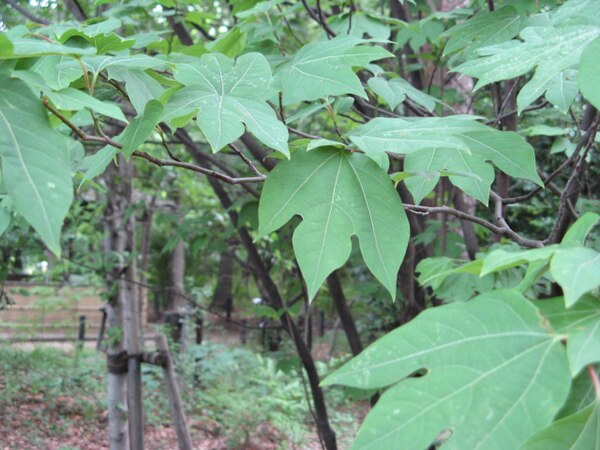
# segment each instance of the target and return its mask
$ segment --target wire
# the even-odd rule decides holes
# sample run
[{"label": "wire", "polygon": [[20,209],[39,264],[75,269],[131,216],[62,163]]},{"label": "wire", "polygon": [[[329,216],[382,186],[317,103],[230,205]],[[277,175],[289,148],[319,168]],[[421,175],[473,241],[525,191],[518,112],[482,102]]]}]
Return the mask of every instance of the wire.
[{"label": "wire", "polygon": [[[123,275],[116,275],[112,272],[94,267],[77,261],[62,255],[62,259],[66,260],[77,266],[92,271],[97,275],[102,276],[109,276],[114,279],[118,279],[134,285],[140,286],[148,289],[155,293],[169,291],[169,287],[158,286],[147,283],[134,280],[128,278]],[[192,298],[184,294],[177,292],[169,292],[175,296],[184,299],[192,306],[205,312],[213,315],[227,322],[247,330],[254,330],[281,329],[281,326],[263,326],[259,325],[255,326],[245,324],[244,322],[235,320],[228,317],[211,309],[201,305]]]}]

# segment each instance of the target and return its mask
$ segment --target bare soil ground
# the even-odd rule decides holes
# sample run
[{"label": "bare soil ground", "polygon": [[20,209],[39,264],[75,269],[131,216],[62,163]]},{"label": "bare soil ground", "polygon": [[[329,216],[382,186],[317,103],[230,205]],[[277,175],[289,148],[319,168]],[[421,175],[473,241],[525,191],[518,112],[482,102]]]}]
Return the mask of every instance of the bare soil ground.
[{"label": "bare soil ground", "polygon": [[[0,450],[101,450],[108,449],[107,434],[107,414],[91,418],[83,416],[70,398],[62,398],[54,410],[49,414],[41,395],[24,398],[18,405],[14,403],[0,412]],[[195,450],[271,450],[300,448],[276,440],[276,435],[266,424],[253,440],[249,440],[242,446],[233,447],[228,444],[226,436],[219,436],[217,424],[194,422],[190,422],[189,427]],[[145,450],[174,450],[178,449],[175,431],[169,424],[162,426],[147,426],[145,430]],[[314,441],[303,444],[301,449],[311,450],[320,448],[318,442]]]}]

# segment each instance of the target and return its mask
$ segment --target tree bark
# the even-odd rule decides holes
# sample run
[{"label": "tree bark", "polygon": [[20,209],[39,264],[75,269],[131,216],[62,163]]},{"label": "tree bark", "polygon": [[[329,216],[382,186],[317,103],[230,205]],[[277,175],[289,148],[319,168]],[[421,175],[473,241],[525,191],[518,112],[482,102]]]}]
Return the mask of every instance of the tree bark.
[{"label": "tree bark", "polygon": [[120,156],[118,166],[110,168],[107,172],[107,179],[110,186],[105,221],[107,228],[105,247],[106,253],[116,259],[112,271],[107,278],[107,288],[111,294],[107,308],[109,327],[108,369],[109,439],[111,450],[123,450],[131,448],[143,450],[143,411],[141,387],[141,368],[139,358],[128,358],[126,366],[114,363],[123,352],[132,355],[140,354],[142,349],[139,302],[136,282],[137,276],[137,267],[135,259],[135,216],[126,211],[132,200],[133,166]]},{"label": "tree bark", "polygon": [[230,316],[233,306],[233,282],[234,260],[232,255],[225,250],[221,255],[219,266],[217,285],[215,289],[210,308],[223,312],[226,312],[228,317]]},{"label": "tree bark", "polygon": [[358,332],[339,279],[337,272],[333,272],[327,279],[330,294],[332,299],[352,353],[354,357],[364,349]]},{"label": "tree bark", "polygon": [[[323,392],[320,386],[320,381],[314,360],[299,330],[292,317],[288,314],[283,300],[276,285],[272,279],[254,243],[253,239],[245,227],[239,227],[237,231],[241,242],[248,254],[250,262],[255,269],[255,275],[270,304],[278,310],[284,311],[280,318],[282,325],[288,332],[295,346],[307,376],[313,400],[314,409],[317,428],[327,450],[337,450],[335,433],[330,426]],[[208,177],[207,179],[233,223],[237,223],[237,213],[232,209],[233,204],[222,184],[214,178]],[[177,135],[188,151],[195,160],[205,166],[210,165],[188,135],[182,130],[178,130]]]}]

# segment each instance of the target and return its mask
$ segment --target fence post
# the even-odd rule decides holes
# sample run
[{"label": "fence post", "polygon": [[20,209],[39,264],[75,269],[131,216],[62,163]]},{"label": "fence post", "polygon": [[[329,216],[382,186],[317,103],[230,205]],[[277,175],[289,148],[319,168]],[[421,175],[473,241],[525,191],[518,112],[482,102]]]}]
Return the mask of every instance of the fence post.
[{"label": "fence post", "polygon": [[164,353],[166,357],[166,363],[164,367],[164,375],[167,392],[173,420],[178,440],[180,450],[192,450],[191,438],[187,426],[187,422],[181,399],[179,388],[173,365],[172,355],[169,349],[166,337],[162,334],[155,337],[156,347],[157,351]]},{"label": "fence post", "polygon": [[100,350],[105,330],[107,318],[107,311],[105,306],[103,306],[99,309],[102,313],[102,317],[98,336],[96,346],[96,350]]},{"label": "fence post", "polygon": [[86,317],[85,315],[80,315],[79,318],[78,342],[78,346],[80,349],[83,348],[85,339]]}]

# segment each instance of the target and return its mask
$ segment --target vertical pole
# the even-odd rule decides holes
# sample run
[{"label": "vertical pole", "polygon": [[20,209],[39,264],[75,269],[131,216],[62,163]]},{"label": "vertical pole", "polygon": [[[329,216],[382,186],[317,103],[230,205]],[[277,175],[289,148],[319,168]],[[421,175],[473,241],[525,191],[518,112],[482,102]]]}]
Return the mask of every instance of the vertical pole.
[{"label": "vertical pole", "polygon": [[325,314],[323,310],[320,310],[319,313],[319,336],[322,337],[324,336],[325,332]]},{"label": "vertical pole", "polygon": [[202,344],[203,336],[203,319],[202,315],[198,314],[196,318],[195,343],[198,345]]},{"label": "vertical pole", "polygon": [[79,318],[78,342],[78,347],[79,349],[83,348],[85,339],[86,315],[80,315]]},{"label": "vertical pole", "polygon": [[166,337],[161,334],[156,337],[156,350],[164,353],[166,358],[166,363],[164,367],[164,375],[173,422],[175,427],[180,450],[192,450],[192,441],[187,426],[187,421],[183,407],[172,358],[168,345]]},{"label": "vertical pole", "polygon": [[102,314],[101,322],[99,331],[96,346],[96,350],[100,350],[105,330],[107,318],[107,314],[106,307],[104,306],[100,308],[100,310]]},{"label": "vertical pole", "polygon": [[246,319],[242,319],[241,322],[242,326],[241,330],[240,335],[241,344],[245,345],[247,342],[247,337],[246,324],[247,320]]}]

